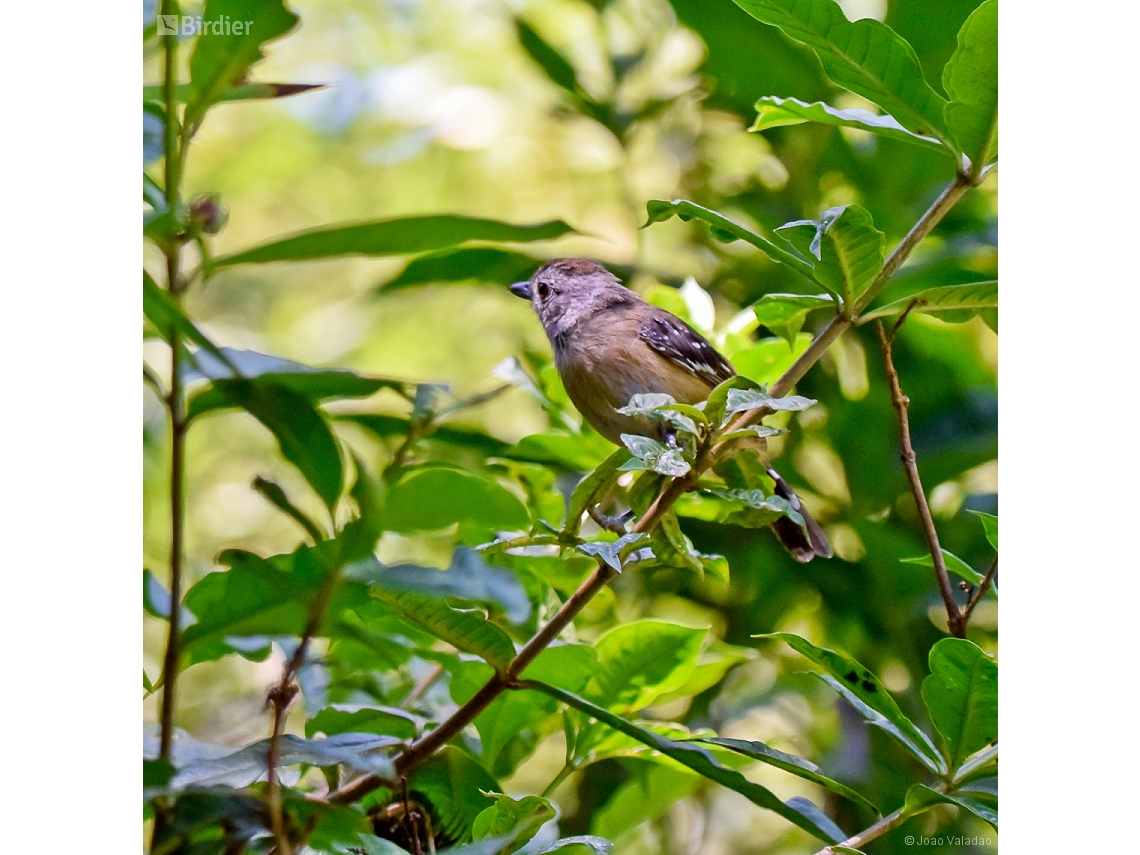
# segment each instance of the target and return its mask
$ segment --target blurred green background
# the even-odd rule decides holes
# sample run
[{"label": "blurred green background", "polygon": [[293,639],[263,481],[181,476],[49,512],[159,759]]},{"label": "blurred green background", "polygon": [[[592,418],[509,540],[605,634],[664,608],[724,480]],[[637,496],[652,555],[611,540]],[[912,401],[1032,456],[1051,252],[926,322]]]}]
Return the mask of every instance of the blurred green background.
[{"label": "blurred green background", "polygon": [[[493,0],[293,2],[302,24],[256,67],[257,80],[326,83],[328,88],[281,100],[223,105],[211,112],[189,153],[186,193],[218,192],[231,218],[212,246],[218,255],[326,223],[425,213],[461,213],[522,223],[563,218],[582,235],[518,248],[536,258],[585,255],[613,266],[638,291],[701,325],[709,307],[674,290],[690,276],[712,295],[716,339],[735,360],[790,359],[789,347],[770,330],[741,328],[742,311],[766,292],[809,292],[808,284],[742,242],[719,244],[702,224],[674,220],[642,230],[649,199],[687,198],[765,230],[851,201],[867,207],[892,247],[953,176],[948,162],[934,153],[848,129],[806,125],[749,133],[755,98],[768,94],[867,106],[828,84],[814,55],[724,0],[511,1]],[[805,755],[882,805],[899,805],[917,770],[885,737],[867,727],[777,644],[749,636],[784,629],[842,649],[874,669],[915,721],[924,721],[918,687],[926,671],[926,651],[944,632],[945,616],[929,569],[899,562],[925,551],[899,459],[897,430],[872,329],[849,331],[796,390],[819,400],[781,444],[779,466],[829,532],[838,557],[796,566],[767,532],[682,520],[698,549],[728,556],[731,584],[664,571],[626,574],[584,614],[584,629],[650,615],[712,628],[725,641],[761,651],[714,689],[659,714]],[[529,306],[505,291],[513,276],[384,287],[401,274],[407,259],[360,259],[228,269],[188,295],[187,310],[218,343],[384,376],[449,384],[461,396],[498,386],[491,370],[507,357],[550,350]],[[981,571],[992,555],[971,509],[997,513],[997,335],[979,319],[955,326],[916,315],[903,328],[895,351],[921,469],[944,546]],[[603,761],[556,791],[564,834],[592,831],[616,838],[618,854],[807,852],[807,838],[739,796],[683,773],[638,775],[636,762]],[[188,565],[192,581],[211,571],[222,547],[285,552],[297,543],[293,526],[249,488],[255,474],[269,475],[298,497],[308,496],[299,475],[279,459],[271,434],[247,416],[213,415],[189,434]],[[193,667],[183,678],[178,724],[197,737],[236,746],[265,735],[265,689],[281,672],[278,657],[259,664],[233,657]],[[997,174],[955,208],[882,296],[886,302],[928,286],[997,278]],[[934,88],[974,0],[847,0],[847,16],[884,19],[913,44]],[[163,411],[149,391],[144,401],[146,565],[160,572],[167,558],[167,470]],[[533,399],[517,389],[472,412],[467,420],[508,443],[548,427],[547,418]],[[867,847],[870,852],[904,852],[906,834],[980,834],[991,846],[923,846],[923,851],[993,851],[997,833],[941,807]],[[574,64],[582,96],[570,97],[520,46],[517,18]],[[451,539],[385,535],[380,556],[446,566]],[[556,738],[506,783],[508,792],[540,791],[562,762]],[[996,654],[997,602],[987,599],[972,618],[970,639]],[[145,619],[145,667],[160,671],[164,624]],[[669,788],[681,798],[661,815],[646,816],[651,788]],[[786,797],[809,789],[763,768],[755,777]],[[343,437],[381,464],[389,450],[346,427]],[[381,396],[340,410],[398,411],[401,402]],[[163,347],[149,343],[148,362],[164,365]],[[149,56],[145,80],[158,80],[158,57]],[[155,721],[154,697],[146,705],[147,723]]]}]

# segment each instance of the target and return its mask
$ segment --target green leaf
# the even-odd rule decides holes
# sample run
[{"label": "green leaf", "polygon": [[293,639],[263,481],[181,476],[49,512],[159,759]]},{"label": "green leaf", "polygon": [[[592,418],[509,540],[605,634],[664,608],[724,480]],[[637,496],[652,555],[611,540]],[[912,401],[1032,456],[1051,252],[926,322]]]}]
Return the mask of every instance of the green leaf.
[{"label": "green leaf", "polygon": [[[985,577],[964,561],[946,549],[942,549],[943,557],[948,571],[952,572],[973,585],[979,586]],[[933,560],[928,552],[917,557],[900,559],[901,563],[918,565],[933,568]],[[998,594],[995,586],[991,585],[989,591],[997,600]]]},{"label": "green leaf", "polygon": [[827,648],[819,648],[802,638],[790,633],[779,632],[753,636],[759,638],[774,638],[782,640],[802,655],[828,671],[822,678],[859,711],[870,724],[886,731],[933,773],[943,776],[947,771],[946,764],[931,740],[908,719],[872,672],[856,661]]},{"label": "green leaf", "polygon": [[998,282],[994,280],[967,284],[940,286],[924,290],[910,296],[877,308],[860,316],[857,323],[862,324],[874,319],[900,314],[913,304],[911,312],[936,315],[942,320],[954,323],[964,322],[986,310],[998,308]]},{"label": "green leaf", "polygon": [[502,794],[487,794],[495,803],[477,816],[473,825],[473,839],[477,841],[490,837],[507,837],[510,842],[499,851],[505,853],[513,853],[530,841],[544,824],[556,816],[553,806],[543,797],[527,796],[517,800]]},{"label": "green leaf", "polygon": [[[818,221],[807,220],[790,222],[775,230],[799,251],[816,259],[813,269],[814,279],[829,292],[841,295],[845,306],[852,309],[876,278],[883,265],[884,234],[875,228],[870,213],[858,205],[845,205],[831,208],[823,213]],[[811,229],[809,241],[807,229]]]},{"label": "green leaf", "polygon": [[936,728],[946,744],[951,769],[957,769],[965,759],[994,741],[998,734],[998,666],[976,645],[964,639],[946,638],[936,643],[929,653],[930,674],[922,683],[922,695]]},{"label": "green leaf", "polygon": [[691,743],[666,738],[625,719],[594,703],[567,691],[541,683],[527,683],[526,687],[541,691],[631,738],[656,750],[707,778],[738,792],[759,806],[773,811],[809,833],[827,842],[838,842],[847,838],[846,834],[816,806],[806,799],[794,798],[784,802],[767,789],[750,781],[738,772],[723,765],[708,750]]},{"label": "green leaf", "polygon": [[595,644],[599,659],[599,667],[582,694],[591,701],[624,711],[636,711],[652,703],[657,697],[682,685],[696,668],[697,658],[707,634],[707,629],[694,629],[657,620],[641,620],[615,627],[602,635]]},{"label": "green leaf", "polygon": [[952,794],[941,793],[921,784],[913,784],[908,791],[903,810],[906,815],[915,815],[923,812],[938,804],[952,804],[971,812],[987,822],[997,831],[998,825],[998,818],[996,793],[962,790]]},{"label": "green leaf", "polygon": [[[249,82],[230,87],[216,103],[284,98],[314,90],[327,88],[328,84],[274,83]],[[161,84],[143,85],[143,101],[148,104],[161,104],[164,100],[164,86]],[[180,84],[175,87],[175,99],[180,102],[186,102],[195,92],[190,84]]]},{"label": "green leaf", "polygon": [[987,540],[993,549],[998,552],[998,517],[987,513],[971,510],[970,512],[981,520]]},{"label": "green leaf", "polygon": [[247,263],[317,259],[356,254],[367,256],[403,255],[442,249],[475,240],[484,241],[521,242],[550,240],[572,232],[571,228],[559,220],[530,225],[515,225],[492,220],[453,215],[426,215],[324,227],[306,231],[247,250],[214,259],[211,265],[218,267]]},{"label": "green leaf", "polygon": [[455,551],[448,571],[408,564],[386,566],[371,556],[346,568],[345,576],[368,585],[392,591],[414,591],[438,598],[457,597],[476,602],[491,603],[501,607],[510,621],[515,624],[524,623],[531,615],[531,604],[521,583],[512,571],[491,566],[474,550],[461,547]]},{"label": "green leaf", "polygon": [[676,512],[671,509],[664,513],[652,535],[654,556],[665,565],[681,567],[696,573],[699,578],[704,577],[704,566],[701,561],[701,554],[697,552],[689,538],[682,532]]},{"label": "green leaf", "polygon": [[501,792],[501,787],[491,774],[468,754],[453,746],[447,746],[416,768],[409,778],[409,789],[424,798],[439,822],[437,830],[460,843],[471,842],[474,822],[487,806],[487,798],[484,793]]},{"label": "green leaf", "polygon": [[630,455],[626,449],[622,448],[615,451],[575,486],[569,502],[566,518],[566,531],[568,535],[576,537],[580,529],[583,516],[591,506],[603,500],[607,491],[621,474],[621,466],[630,460]]},{"label": "green leaf", "polygon": [[803,758],[773,749],[762,742],[720,737],[693,740],[718,745],[763,763],[770,765],[817,784],[864,807],[876,815],[882,814],[873,804],[853,790],[821,773],[818,766]]},{"label": "green leaf", "polygon": [[[433,425],[430,434],[423,439],[427,442],[442,443],[454,447],[473,450],[487,457],[502,457],[511,448],[508,444],[489,435],[481,427],[451,424],[446,425]],[[407,435],[411,421],[408,417],[385,414],[369,414],[340,413],[331,415],[335,421],[354,423],[380,439],[387,440],[396,437],[402,438]]]},{"label": "green leaf", "polygon": [[433,531],[460,522],[475,522],[494,529],[527,530],[530,525],[530,517],[524,504],[517,496],[492,479],[458,469],[436,465],[417,468],[406,472],[389,491],[385,515],[385,527],[396,532]]},{"label": "green leaf", "polygon": [[972,778],[981,776],[987,773],[993,774],[990,769],[995,770],[998,756],[998,743],[996,742],[968,758],[959,768],[954,776],[954,783],[958,783]]},{"label": "green leaf", "polygon": [[276,438],[283,456],[298,469],[331,511],[335,506],[344,482],[344,471],[338,442],[324,417],[307,397],[286,386],[275,383],[243,380],[215,380],[212,386],[233,405],[246,410],[271,431]]},{"label": "green leaf", "polygon": [[520,44],[526,52],[543,70],[548,78],[563,89],[577,96],[581,94],[581,88],[578,83],[576,70],[560,53],[539,36],[537,32],[525,22],[516,18],[515,23]]},{"label": "green leaf", "polygon": [[[268,354],[224,347],[217,354],[199,351],[193,355],[193,364],[187,364],[183,376],[186,382],[203,379],[216,380],[232,379],[236,375],[248,380],[285,387],[315,402],[334,399],[367,397],[384,388],[404,393],[410,384],[385,378],[367,377],[348,370],[318,368]],[[187,417],[192,418],[213,410],[236,406],[223,392],[211,385],[204,388],[190,398]]]},{"label": "green leaf", "polygon": [[[741,388],[745,385],[743,381],[747,380],[749,386],[754,388],[757,384],[769,385],[777,381],[806,350],[810,345],[813,337],[809,334],[800,332],[790,343],[785,339],[768,338],[760,341],[750,347],[732,354],[732,361],[740,376]],[[710,420],[714,414],[709,410]],[[717,394],[716,389],[710,396]]]},{"label": "green leaf", "polygon": [[827,307],[834,307],[834,302],[829,295],[810,295],[771,293],[763,296],[752,308],[759,322],[784,338],[790,347],[794,347],[795,340],[803,325],[809,312],[816,309]]},{"label": "green leaf", "polygon": [[[389,756],[376,753],[378,749],[390,748],[401,743],[394,737],[372,734],[342,733],[323,739],[306,739],[290,734],[282,734],[279,738],[279,766],[304,764],[319,766],[333,766],[344,763],[352,768],[388,778],[394,774],[394,767]],[[265,739],[218,759],[196,760],[183,765],[169,782],[173,788],[220,786],[240,788],[253,783],[266,773],[266,756],[271,740]]]},{"label": "green leaf", "polygon": [[370,706],[359,704],[333,704],[322,709],[305,722],[305,737],[312,738],[320,733],[330,736],[344,732],[367,733],[391,736],[401,740],[409,740],[415,738],[419,730],[417,717],[399,708]]},{"label": "green leaf", "polygon": [[361,845],[359,849],[350,848],[348,852],[356,851],[364,855],[411,855],[407,851],[388,840],[371,834],[361,833],[357,835]]},{"label": "green leaf", "polygon": [[742,389],[730,389],[727,393],[726,405],[724,414],[725,418],[739,412],[755,410],[762,407],[771,411],[802,411],[818,403],[815,399],[794,395],[777,398],[772,397],[761,391]]},{"label": "green leaf", "polygon": [[617,410],[620,414],[634,416],[647,416],[665,421],[677,429],[695,435],[699,435],[698,423],[707,424],[707,419],[700,410],[690,405],[679,403],[670,395],[663,393],[640,393],[634,395],[626,406]]},{"label": "green leaf", "polygon": [[[279,0],[207,0],[202,17],[202,29],[190,61],[190,88],[184,120],[186,127],[196,128],[209,107],[221,100],[230,89],[243,83],[250,67],[262,58],[262,45],[283,35],[294,27],[299,18]],[[253,22],[236,35],[234,26],[224,27],[223,17],[232,22]]]},{"label": "green leaf", "polygon": [[168,343],[172,341],[175,331],[186,339],[193,342],[224,364],[228,358],[222,350],[217,347],[188,319],[170,296],[158,286],[151,276],[144,269],[143,274],[144,289],[143,294],[143,308],[145,317],[153,324]]},{"label": "green leaf", "polygon": [[913,133],[937,138],[953,148],[953,141],[945,125],[943,110],[946,102],[925,80],[915,51],[902,37],[881,22],[868,17],[851,23],[834,0],[734,0],[738,6],[760,21],[779,28],[790,38],[808,46],[817,54],[827,75],[837,84],[876,103]]},{"label": "green leaf", "polygon": [[595,835],[578,835],[560,839],[534,853],[534,855],[549,855],[573,847],[587,847],[593,851],[594,855],[608,855],[612,852],[614,844],[605,838]]},{"label": "green leaf", "polygon": [[943,70],[943,85],[951,100],[945,107],[945,123],[971,162],[971,173],[976,177],[986,164],[997,157],[998,115],[998,0],[986,0],[972,12],[958,33],[956,50]]},{"label": "green leaf", "polygon": [[750,130],[759,132],[770,128],[810,122],[861,129],[885,137],[919,145],[942,152],[947,150],[937,139],[913,133],[901,125],[893,116],[876,114],[859,108],[839,109],[823,102],[807,103],[794,98],[783,98],[775,96],[763,96],[756,103],[757,117]]},{"label": "green leaf", "polygon": [[479,656],[498,670],[503,670],[515,655],[515,648],[506,632],[485,618],[481,612],[453,608],[432,596],[411,591],[391,591],[372,586],[369,590],[370,596],[390,606],[407,620],[422,627],[436,637],[464,652]]},{"label": "green leaf", "polygon": [[652,200],[647,203],[648,219],[645,226],[664,221],[676,216],[683,221],[698,219],[704,221],[714,229],[714,237],[743,240],[761,250],[771,259],[787,265],[809,279],[813,279],[811,264],[805,259],[794,253],[788,251],[722,215],[716,212],[686,200]]},{"label": "green leaf", "polygon": [[377,292],[383,293],[428,284],[456,282],[476,282],[508,285],[518,281],[529,279],[540,264],[540,260],[520,252],[493,247],[476,246],[436,251],[414,258],[396,277],[377,287]]},{"label": "green leaf", "polygon": [[602,540],[578,544],[576,548],[584,554],[601,559],[606,564],[620,573],[625,561],[630,559],[622,554],[628,546],[646,538],[645,532],[630,532],[613,541],[606,541]]},{"label": "green leaf", "polygon": [[685,475],[691,468],[690,464],[684,460],[679,449],[666,446],[649,437],[631,434],[622,434],[621,439],[634,457],[618,468],[623,471],[637,471],[648,470],[674,477]]}]

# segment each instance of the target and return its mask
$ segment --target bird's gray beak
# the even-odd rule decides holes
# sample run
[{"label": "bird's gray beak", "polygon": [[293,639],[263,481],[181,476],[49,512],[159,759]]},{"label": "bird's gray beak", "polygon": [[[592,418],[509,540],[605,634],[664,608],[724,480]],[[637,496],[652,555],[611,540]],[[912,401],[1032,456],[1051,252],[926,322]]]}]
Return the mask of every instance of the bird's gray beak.
[{"label": "bird's gray beak", "polygon": [[523,299],[532,300],[532,293],[530,281],[525,281],[512,284],[508,289],[515,295]]}]

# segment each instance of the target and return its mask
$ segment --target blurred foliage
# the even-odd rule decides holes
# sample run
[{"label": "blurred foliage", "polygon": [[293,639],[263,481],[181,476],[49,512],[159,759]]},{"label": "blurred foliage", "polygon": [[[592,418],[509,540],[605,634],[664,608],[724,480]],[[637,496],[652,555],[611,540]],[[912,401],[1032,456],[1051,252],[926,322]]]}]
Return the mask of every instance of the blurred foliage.
[{"label": "blurred foliage", "polygon": [[[671,471],[663,447],[617,452],[572,410],[533,312],[505,289],[550,257],[599,259],[639,293],[698,327],[753,383],[772,384],[825,326],[838,300],[850,309],[893,249],[965,163],[944,144],[914,144],[909,123],[880,134],[885,104],[836,86],[815,50],[756,18],[816,6],[882,38],[880,20],[911,45],[934,98],[956,107],[986,161],[988,107],[944,82],[943,67],[962,58],[958,34],[969,17],[982,63],[997,0],[898,0],[530,0],[208,0],[205,8],[144,5],[144,355],[149,375],[144,401],[144,673],[148,828],[161,816],[153,852],[267,852],[272,846],[272,799],[264,775],[271,720],[264,698],[306,635],[294,676],[301,693],[285,717],[281,813],[290,832],[316,852],[410,852],[427,835],[471,853],[563,851],[637,853],[814,853],[835,825],[847,836],[903,805],[914,815],[865,851],[910,853],[907,835],[925,837],[929,853],[996,850],[996,679],[997,592],[978,601],[966,640],[946,639],[946,616],[899,453],[899,429],[873,324],[852,326],[795,387],[814,407],[768,416],[772,455],[834,544],[836,558],[797,565],[762,527],[783,510],[725,495],[689,493],[653,538],[619,542],[582,515],[588,504],[642,512]],[[889,325],[918,296],[893,348],[922,479],[955,582],[976,584],[995,558],[997,500],[997,171],[993,169],[952,208],[870,305]],[[445,748],[396,782],[349,806],[313,800],[368,772],[390,777],[396,746],[424,736],[477,693],[591,573],[598,559],[623,571],[524,672],[533,688],[503,693]],[[187,404],[182,645],[172,756],[157,759],[170,597],[170,411],[164,398],[177,384]],[[254,23],[249,36],[180,35],[173,80],[185,127],[177,188],[166,188],[163,12]],[[752,132],[759,98],[828,104],[804,117],[789,102]],[[167,263],[175,256],[186,284],[171,291]],[[178,384],[171,373],[171,341],[180,352]]]}]

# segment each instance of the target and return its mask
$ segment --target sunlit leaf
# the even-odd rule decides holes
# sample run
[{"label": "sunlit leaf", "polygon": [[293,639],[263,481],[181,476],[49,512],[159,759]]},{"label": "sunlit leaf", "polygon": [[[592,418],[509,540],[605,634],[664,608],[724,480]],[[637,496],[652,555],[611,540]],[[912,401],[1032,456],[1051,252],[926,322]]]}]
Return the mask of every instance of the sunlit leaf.
[{"label": "sunlit leaf", "polygon": [[840,6],[832,0],[734,0],[741,8],[760,21],[777,27],[789,37],[810,47],[819,58],[828,76],[837,84],[876,103],[912,132],[922,136],[933,136],[952,146],[953,142],[946,128],[943,111],[946,102],[925,80],[915,51],[906,41],[886,25],[871,18],[849,21]]},{"label": "sunlit leaf", "polygon": [[821,677],[854,706],[870,724],[883,729],[935,774],[943,775],[947,770],[945,762],[931,740],[908,719],[872,672],[856,661],[827,648],[819,648],[798,636],[783,631],[755,636],[761,638],[774,638],[782,640],[811,661],[829,671]]},{"label": "sunlit leaf", "polygon": [[936,643],[929,653],[930,674],[922,683],[922,695],[936,728],[946,744],[951,768],[955,769],[969,756],[994,741],[998,734],[998,667],[977,645],[964,639],[946,638]]},{"label": "sunlit leaf", "polygon": [[[243,84],[249,68],[263,57],[262,45],[279,37],[294,27],[299,18],[279,0],[207,0],[202,13],[201,32],[190,60],[190,86],[184,120],[186,127],[195,128],[210,106],[222,99],[231,88]],[[235,27],[235,23],[253,22],[249,26]]]},{"label": "sunlit leaf", "polygon": [[473,825],[473,838],[477,841],[492,837],[507,837],[510,842],[498,851],[504,853],[513,853],[530,841],[544,824],[555,817],[555,809],[545,798],[531,796],[515,799],[503,794],[492,793],[488,796],[494,803],[478,815]]},{"label": "sunlit leaf", "polygon": [[870,213],[858,205],[843,205],[825,210],[818,221],[805,220],[788,223],[775,230],[804,255],[815,259],[813,274],[816,281],[831,293],[841,294],[845,306],[853,307],[875,279],[883,265],[884,234],[875,228]]},{"label": "sunlit leaf", "polygon": [[831,297],[827,295],[811,295],[770,293],[763,296],[752,308],[759,322],[784,338],[790,346],[794,346],[795,340],[803,325],[809,312],[816,309],[836,306]]},{"label": "sunlit leaf", "polygon": [[525,505],[516,495],[491,478],[454,468],[442,466],[427,466],[409,470],[390,488],[385,513],[385,526],[389,531],[404,532],[437,530],[459,522],[474,522],[496,529],[523,530],[529,528],[530,518]]},{"label": "sunlit leaf", "polygon": [[933,287],[874,309],[860,316],[859,324],[878,318],[900,314],[913,304],[912,313],[931,314],[951,323],[964,322],[986,310],[998,308],[998,281],[993,281]]},{"label": "sunlit leaf", "polygon": [[943,70],[943,85],[951,101],[945,106],[945,118],[947,126],[973,164],[973,173],[978,174],[984,165],[997,157],[998,115],[998,0],[987,0],[971,13],[959,31],[957,49]]},{"label": "sunlit leaf", "polygon": [[823,102],[807,103],[794,98],[783,98],[775,96],[764,96],[756,102],[757,117],[750,130],[761,131],[771,128],[810,122],[861,129],[880,135],[944,152],[945,148],[937,139],[912,133],[890,115],[880,115],[858,108],[839,109]]},{"label": "sunlit leaf", "polygon": [[679,449],[666,446],[649,437],[631,434],[622,434],[621,438],[633,457],[618,468],[624,471],[634,471],[649,470],[673,477],[684,475],[691,470],[690,464],[684,460]]}]

